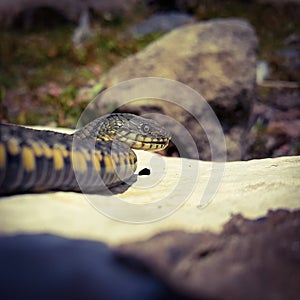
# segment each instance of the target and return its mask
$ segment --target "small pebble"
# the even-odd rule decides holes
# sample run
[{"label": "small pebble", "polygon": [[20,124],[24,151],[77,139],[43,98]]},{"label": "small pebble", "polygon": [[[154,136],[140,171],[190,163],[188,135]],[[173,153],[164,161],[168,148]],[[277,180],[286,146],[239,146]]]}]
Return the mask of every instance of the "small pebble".
[{"label": "small pebble", "polygon": [[150,173],[150,169],[146,168],[142,169],[141,172],[140,170],[138,174],[139,176],[146,175],[150,175],[151,171]]}]

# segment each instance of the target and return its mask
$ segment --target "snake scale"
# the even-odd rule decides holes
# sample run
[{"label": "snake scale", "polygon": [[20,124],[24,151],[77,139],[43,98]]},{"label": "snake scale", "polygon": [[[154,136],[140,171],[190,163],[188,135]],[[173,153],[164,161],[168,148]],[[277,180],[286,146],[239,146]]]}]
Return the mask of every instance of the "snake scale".
[{"label": "snake scale", "polygon": [[112,187],[120,184],[130,178],[134,173],[137,167],[137,156],[131,149],[140,149],[152,151],[162,150],[167,146],[171,135],[155,121],[126,113],[114,113],[109,115],[98,118],[71,134],[65,134],[51,131],[31,129],[13,124],[0,123],[0,195],[5,195],[29,192],[37,192],[53,190],[94,192],[100,191],[106,187]]}]

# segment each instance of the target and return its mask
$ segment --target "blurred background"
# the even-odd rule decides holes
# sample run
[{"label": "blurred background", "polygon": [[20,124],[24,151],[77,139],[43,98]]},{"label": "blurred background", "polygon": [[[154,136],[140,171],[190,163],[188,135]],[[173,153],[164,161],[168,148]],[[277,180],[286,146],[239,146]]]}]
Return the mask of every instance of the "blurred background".
[{"label": "blurred background", "polygon": [[[33,125],[60,126],[74,128],[81,113],[89,102],[100,92],[107,88],[102,78],[111,68],[129,56],[136,53],[178,26],[221,18],[238,18],[246,20],[253,26],[259,41],[257,59],[256,96],[247,128],[248,145],[240,159],[248,159],[300,154],[300,10],[300,1],[260,0],[235,0],[229,1],[209,0],[175,0],[171,1],[147,0],[80,0],[0,0],[0,118],[2,122]],[[175,156],[175,149],[164,154]],[[105,107],[100,114],[106,114]]]}]

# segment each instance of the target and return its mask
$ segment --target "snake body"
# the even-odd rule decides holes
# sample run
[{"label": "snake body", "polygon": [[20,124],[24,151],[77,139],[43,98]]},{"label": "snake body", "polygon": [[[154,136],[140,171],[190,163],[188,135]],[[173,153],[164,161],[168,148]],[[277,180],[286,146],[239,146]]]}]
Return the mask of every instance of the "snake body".
[{"label": "snake body", "polygon": [[140,149],[154,151],[162,150],[167,146],[171,135],[155,121],[130,114],[112,114],[98,118],[71,134],[65,134],[52,131],[30,129],[17,125],[0,123],[0,195],[5,195],[29,192],[36,192],[54,190],[96,192],[119,184],[130,178],[134,173],[137,167],[137,159],[135,153],[130,149]]}]

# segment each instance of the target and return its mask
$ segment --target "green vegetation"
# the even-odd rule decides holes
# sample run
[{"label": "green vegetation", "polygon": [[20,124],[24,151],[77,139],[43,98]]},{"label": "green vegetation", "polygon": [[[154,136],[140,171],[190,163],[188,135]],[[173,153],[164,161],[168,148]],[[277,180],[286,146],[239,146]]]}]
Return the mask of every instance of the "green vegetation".
[{"label": "green vegetation", "polygon": [[[76,48],[72,43],[72,35],[76,26],[66,25],[61,25],[57,28],[45,30],[27,31],[13,29],[6,31],[0,32],[2,41],[0,45],[0,118],[10,122],[26,124],[44,124],[53,123],[62,126],[74,126],[77,120],[88,101],[82,102],[76,98],[79,88],[90,83],[95,84],[92,92],[94,96],[104,88],[102,83],[98,81],[100,76],[113,65],[123,58],[140,50],[160,35],[149,35],[139,39],[130,39],[123,36],[122,28],[114,24],[98,25],[93,26],[94,36],[81,47]],[[14,109],[19,111],[15,114],[9,112],[12,105]]]}]

